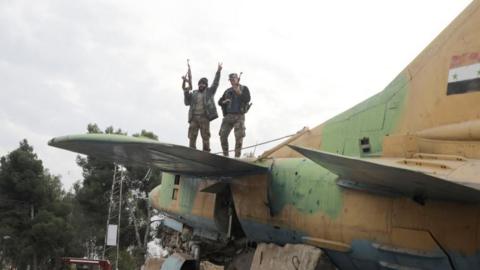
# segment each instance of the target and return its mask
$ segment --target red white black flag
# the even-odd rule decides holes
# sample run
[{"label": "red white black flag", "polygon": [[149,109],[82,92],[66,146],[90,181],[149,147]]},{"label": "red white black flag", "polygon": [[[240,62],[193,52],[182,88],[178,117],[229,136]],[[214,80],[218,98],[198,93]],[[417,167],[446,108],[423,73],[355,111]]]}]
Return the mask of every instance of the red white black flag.
[{"label": "red white black flag", "polygon": [[447,95],[459,94],[471,92],[476,91],[480,91],[480,53],[468,53],[458,56],[453,56],[451,62],[448,79]]}]

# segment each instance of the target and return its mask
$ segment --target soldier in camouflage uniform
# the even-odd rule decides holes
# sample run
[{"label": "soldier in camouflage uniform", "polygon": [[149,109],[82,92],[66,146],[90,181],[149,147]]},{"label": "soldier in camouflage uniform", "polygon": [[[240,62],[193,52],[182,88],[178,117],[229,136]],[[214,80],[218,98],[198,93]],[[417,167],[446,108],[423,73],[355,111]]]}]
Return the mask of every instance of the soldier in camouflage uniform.
[{"label": "soldier in camouflage uniform", "polygon": [[[198,83],[198,90],[190,91],[190,89],[183,87],[184,91],[184,102],[186,106],[190,106],[188,116],[189,128],[188,132],[189,144],[190,147],[196,149],[196,141],[199,129],[200,131],[203,144],[203,151],[210,152],[210,146],[209,142],[210,136],[210,121],[219,118],[214,100],[214,96],[218,87],[222,68],[222,64],[220,62],[211,87],[208,87],[208,78],[201,78]],[[185,85],[185,78],[184,83]]]},{"label": "soldier in camouflage uniform", "polygon": [[235,157],[240,157],[243,140],[245,136],[245,114],[248,110],[251,97],[248,87],[239,84],[239,76],[235,73],[229,74],[229,80],[232,86],[232,87],[226,90],[218,103],[222,108],[223,115],[224,117],[222,121],[220,132],[219,132],[221,144],[224,156],[228,156],[228,137],[233,127],[234,130],[235,140]]}]

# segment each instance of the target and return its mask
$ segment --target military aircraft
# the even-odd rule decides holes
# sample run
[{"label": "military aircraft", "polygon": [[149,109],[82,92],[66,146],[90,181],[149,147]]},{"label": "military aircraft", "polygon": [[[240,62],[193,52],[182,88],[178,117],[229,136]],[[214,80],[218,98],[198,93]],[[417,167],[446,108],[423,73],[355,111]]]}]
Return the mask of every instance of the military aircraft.
[{"label": "military aircraft", "polygon": [[243,160],[232,159],[184,147],[146,139],[112,135],[78,135],[53,138],[50,145],[121,163],[158,167],[165,172],[161,184],[150,192],[150,204],[171,218],[170,227],[189,228],[194,238],[201,240],[201,258],[212,260],[233,257],[244,241],[275,244],[301,243],[321,248],[339,269],[355,270],[362,269],[480,269],[480,0],[475,0],[380,93],[312,129],[306,129],[255,159]]}]

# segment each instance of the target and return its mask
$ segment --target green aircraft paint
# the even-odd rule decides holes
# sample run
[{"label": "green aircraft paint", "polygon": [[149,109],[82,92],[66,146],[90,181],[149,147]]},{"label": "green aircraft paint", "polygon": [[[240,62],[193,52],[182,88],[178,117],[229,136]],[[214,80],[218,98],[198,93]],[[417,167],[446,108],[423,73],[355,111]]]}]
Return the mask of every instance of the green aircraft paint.
[{"label": "green aircraft paint", "polygon": [[336,177],[327,170],[308,160],[303,158],[295,159],[276,159],[272,171],[271,192],[272,207],[273,213],[276,214],[282,210],[286,205],[292,205],[302,213],[307,214],[314,214],[320,211],[326,214],[331,218],[336,218],[341,211],[342,205],[342,194],[339,187],[335,183]]},{"label": "green aircraft paint", "polygon": [[162,176],[162,181],[161,185],[158,186],[158,190],[154,190],[159,193],[158,198],[158,203],[159,207],[164,208],[169,208],[172,202],[175,175],[167,173],[163,173]]},{"label": "green aircraft paint", "polygon": [[76,135],[72,135],[57,137],[49,141],[49,145],[56,144],[60,144],[63,142],[68,142],[77,140],[84,141],[90,141],[96,143],[102,143],[100,142],[110,143],[114,141],[118,143],[158,143],[158,141],[145,137],[136,137],[114,134],[78,134]]},{"label": "green aircraft paint", "polygon": [[[370,145],[370,154],[380,154],[382,150],[382,144],[384,136],[389,135],[396,126],[401,115],[408,86],[408,80],[405,73],[401,73],[383,91],[362,103],[335,117],[326,122],[323,128],[322,145],[322,150],[350,156],[362,156],[359,140],[364,137],[368,137]],[[278,213],[287,205],[292,205],[303,214],[315,214],[320,210],[331,218],[336,218],[342,210],[342,191],[336,184],[337,176],[327,170],[308,160],[301,158],[296,159],[276,159],[272,171],[272,178],[270,190],[272,202],[272,209],[274,214]],[[179,210],[181,214],[191,213],[201,179],[192,177],[182,177],[179,193]],[[161,185],[159,189],[159,207],[169,208],[172,202],[175,175],[164,173]]]},{"label": "green aircraft paint", "polygon": [[191,213],[194,203],[197,192],[199,192],[198,188],[201,181],[203,181],[203,180],[197,177],[187,177],[185,176],[181,178],[181,185],[180,208],[180,213],[185,214]]},{"label": "green aircraft paint", "polygon": [[159,195],[157,200],[159,207],[164,208],[171,208],[172,202],[174,201],[173,196],[174,189],[178,189],[177,198],[175,199],[179,200],[179,210],[180,214],[186,214],[191,213],[194,205],[194,201],[197,193],[200,182],[205,180],[196,177],[192,177],[182,176],[179,180],[179,185],[175,185],[175,175],[168,173],[162,173],[162,184],[158,186],[150,193]]},{"label": "green aircraft paint", "polygon": [[360,156],[364,154],[360,147],[360,139],[365,138],[369,138],[370,150],[367,154],[380,154],[382,150],[383,137],[390,134],[397,125],[401,115],[402,114],[409,82],[406,73],[402,72],[381,92],[343,113],[331,119],[325,123],[322,132],[322,150],[349,156]]}]

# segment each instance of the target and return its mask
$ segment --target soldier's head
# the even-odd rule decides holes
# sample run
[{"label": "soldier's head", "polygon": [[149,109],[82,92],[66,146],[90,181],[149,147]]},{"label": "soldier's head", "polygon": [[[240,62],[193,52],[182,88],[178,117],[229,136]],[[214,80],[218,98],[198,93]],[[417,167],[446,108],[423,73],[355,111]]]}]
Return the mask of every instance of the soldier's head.
[{"label": "soldier's head", "polygon": [[201,91],[205,90],[208,86],[208,79],[204,77],[205,78],[201,78],[198,83],[198,89]]},{"label": "soldier's head", "polygon": [[230,74],[229,75],[229,80],[232,86],[235,86],[239,84],[239,78],[237,74],[238,73],[232,73]]}]

